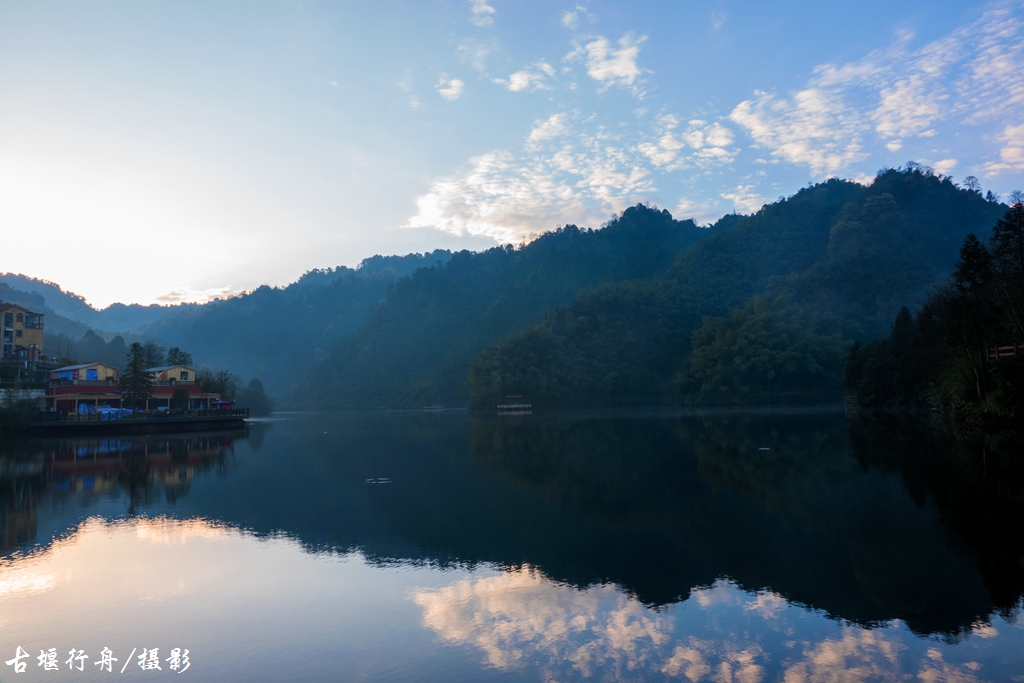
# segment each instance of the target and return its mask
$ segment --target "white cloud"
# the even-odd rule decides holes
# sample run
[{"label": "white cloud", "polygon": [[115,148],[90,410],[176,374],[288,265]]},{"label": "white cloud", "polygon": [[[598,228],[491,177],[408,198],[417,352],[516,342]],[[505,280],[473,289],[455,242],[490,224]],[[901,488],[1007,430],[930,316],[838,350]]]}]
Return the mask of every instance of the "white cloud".
[{"label": "white cloud", "polygon": [[412,92],[412,76],[407,72],[405,76],[396,83],[396,84],[401,90],[409,95],[408,100],[408,104],[411,108],[416,109],[420,108],[421,104],[419,100]]},{"label": "white cloud", "polygon": [[665,166],[676,160],[680,151],[685,147],[685,143],[676,136],[669,132],[654,142],[645,142],[638,145],[639,151],[649,158],[655,166]]},{"label": "white cloud", "polygon": [[599,223],[605,217],[647,198],[655,189],[645,157],[615,133],[574,111],[559,113],[537,121],[526,138],[519,155],[507,150],[498,150],[472,158],[466,170],[432,181],[427,192],[417,198],[417,213],[407,222],[407,227],[438,229],[452,234],[482,236],[501,242],[518,242],[565,223]]},{"label": "white cloud", "polygon": [[900,651],[905,648],[900,642],[887,638],[881,631],[846,628],[841,638],[828,638],[804,651],[804,659],[788,667],[785,673],[785,681],[822,681],[841,680],[862,681],[871,680],[895,682],[903,678],[896,670]]},{"label": "white cloud", "polygon": [[519,161],[507,152],[492,152],[470,159],[470,168],[465,172],[433,181],[428,192],[417,198],[417,213],[409,221],[406,227],[438,229],[451,234],[487,237],[501,243],[519,242],[562,224],[597,219],[601,216],[585,206],[580,190],[548,164],[538,160]]},{"label": "white cloud", "polygon": [[411,599],[423,610],[423,624],[449,643],[474,646],[482,652],[488,664],[500,670],[515,670],[533,664],[540,666],[545,680],[593,676],[600,671],[612,674],[614,679],[647,668],[661,646],[667,642],[671,621],[610,585],[598,585],[581,591],[553,583],[535,570],[526,567],[491,577],[461,580],[443,588],[418,590]]},{"label": "white cloud", "polygon": [[487,4],[487,0],[470,0],[471,10],[471,16],[470,21],[474,24],[481,27],[492,27],[494,22],[492,15],[496,13],[495,9]]},{"label": "white cloud", "polygon": [[697,201],[684,198],[679,200],[672,213],[675,218],[679,220],[690,218],[699,225],[708,225],[713,223],[721,216],[721,212],[717,211],[714,206],[707,202]]},{"label": "white cloud", "polygon": [[486,41],[471,39],[467,39],[458,43],[456,47],[456,52],[458,60],[462,63],[468,63],[475,69],[483,72],[486,68],[486,63],[489,56],[498,50],[496,42],[492,39]]},{"label": "white cloud", "polygon": [[447,100],[452,101],[457,100],[461,94],[465,86],[464,82],[458,79],[449,79],[445,76],[442,76],[439,81],[436,87],[439,94]]},{"label": "white cloud", "polygon": [[[916,49],[911,47],[912,34],[903,32],[889,48],[873,52],[860,60],[842,65],[821,64],[805,87],[784,96],[760,92],[735,107],[729,118],[746,129],[758,146],[784,161],[808,166],[817,176],[836,174],[867,158],[869,142],[880,141],[890,153],[902,149],[910,138],[926,138],[939,134],[936,125],[948,121],[973,123],[1019,115],[1024,104],[1024,23],[1007,8],[986,11],[978,20]],[[985,166],[991,174],[1016,167],[1013,144],[1004,145],[1005,159]]]},{"label": "white cloud", "polygon": [[954,158],[949,158],[940,160],[931,165],[936,172],[947,176],[951,170],[957,166],[958,160]]},{"label": "white cloud", "polygon": [[642,95],[639,86],[643,72],[637,64],[640,46],[646,39],[645,35],[636,40],[631,33],[626,33],[618,42],[618,49],[613,48],[611,43],[606,37],[598,37],[590,42],[578,47],[566,56],[568,61],[585,60],[588,76],[602,84],[602,91],[614,85],[632,88],[635,94]]},{"label": "white cloud", "polygon": [[547,119],[537,123],[528,136],[529,142],[534,143],[556,137],[565,133],[567,129],[566,125],[567,113],[559,113],[551,116]]},{"label": "white cloud", "polygon": [[[694,165],[705,167],[710,163],[730,163],[738,152],[735,148],[727,149],[734,141],[734,136],[731,130],[716,122],[709,125],[704,120],[691,120],[685,130],[677,134],[673,130],[679,126],[679,120],[671,114],[658,117],[656,131],[657,139],[640,143],[637,148],[643,154],[648,157],[656,167],[664,167],[669,171],[682,169]],[[688,147],[696,151],[688,155],[681,154]]]},{"label": "white cloud", "polygon": [[577,4],[573,10],[569,11],[564,11],[561,16],[561,22],[565,27],[573,30],[578,27],[581,17],[585,17],[592,22],[595,20],[595,16],[588,11],[584,6]]},{"label": "white cloud", "polygon": [[733,191],[720,194],[721,197],[732,202],[737,211],[743,213],[754,213],[760,209],[767,201],[765,198],[755,192],[753,185],[746,185],[740,184]]},{"label": "white cloud", "polygon": [[[761,683],[764,679],[764,665],[757,663],[766,661],[765,655],[761,647],[755,644],[741,650],[735,649],[731,644],[691,638],[688,644],[676,646],[671,657],[660,669],[661,673],[673,677],[683,676],[695,683],[702,680],[717,681],[736,681],[740,683]],[[717,675],[711,676],[716,669]]]},{"label": "white cloud", "polygon": [[211,301],[231,298],[245,294],[247,290],[232,286],[207,289],[181,288],[154,298],[156,302],[162,304],[175,304],[187,302],[206,303]]},{"label": "white cloud", "polygon": [[968,45],[970,60],[954,87],[957,93],[958,110],[967,113],[966,121],[972,123],[986,119],[1001,118],[1013,110],[1019,113],[1024,102],[1024,21],[1004,7],[987,12],[978,22],[953,34]]},{"label": "white cloud", "polygon": [[989,623],[978,621],[971,626],[972,635],[985,639],[997,637],[999,635],[999,631]]},{"label": "white cloud", "polygon": [[[697,610],[674,605],[662,610],[649,608],[611,584],[600,584],[581,589],[553,582],[535,569],[525,567],[490,576],[462,578],[446,586],[414,590],[411,601],[422,610],[422,623],[448,644],[476,648],[488,665],[502,671],[523,670],[537,680],[645,680],[664,677],[696,683],[761,683],[766,680],[770,663],[776,666],[771,679],[795,683],[879,681],[885,683],[913,680],[953,683],[977,683],[982,664],[974,660],[955,665],[945,661],[943,651],[950,650],[956,659],[972,657],[970,646],[934,646],[921,653],[918,638],[896,622],[870,629],[836,623],[803,609],[791,610],[789,602],[776,593],[762,592],[752,595],[721,579],[710,587],[692,589],[689,601]],[[992,638],[1006,637],[987,624],[976,624],[975,635]],[[764,642],[781,642],[774,651],[765,652],[759,633],[780,635]],[[1013,639],[1003,646],[1013,648]]]},{"label": "white cloud", "polygon": [[713,31],[718,31],[724,26],[727,20],[727,15],[725,12],[716,10],[711,13],[710,17],[711,27]]},{"label": "white cloud", "polygon": [[[471,158],[465,170],[433,180],[426,192],[417,198],[417,211],[405,227],[434,228],[453,234],[488,237],[500,242],[519,242],[565,223],[600,223],[609,213],[616,213],[637,202],[650,201],[657,191],[654,179],[656,172],[670,173],[692,168],[701,173],[731,161],[737,150],[729,146],[734,134],[722,124],[693,119],[683,127],[678,117],[667,113],[656,118],[652,134],[599,123],[596,117],[576,111],[555,113],[534,122],[519,151],[497,150]],[[712,205],[682,206],[698,220],[706,222],[716,219]]]},{"label": "white cloud", "polygon": [[820,88],[808,88],[793,95],[791,99],[781,99],[763,92],[755,93],[755,99],[742,102],[734,109],[729,118],[746,129],[757,144],[771,150],[771,154],[791,163],[806,164],[818,175],[834,173],[866,157],[861,140],[863,125],[854,112],[850,111],[834,93]]},{"label": "white cloud", "polygon": [[984,168],[986,177],[994,177],[1005,171],[1024,171],[1024,124],[1016,126],[1007,125],[998,138],[1003,145],[1000,151],[1000,161],[985,163]]},{"label": "white cloud", "polygon": [[556,70],[550,65],[541,60],[524,69],[510,75],[508,79],[494,78],[492,82],[502,85],[512,92],[531,91],[551,88],[545,82],[547,78],[555,76]]}]

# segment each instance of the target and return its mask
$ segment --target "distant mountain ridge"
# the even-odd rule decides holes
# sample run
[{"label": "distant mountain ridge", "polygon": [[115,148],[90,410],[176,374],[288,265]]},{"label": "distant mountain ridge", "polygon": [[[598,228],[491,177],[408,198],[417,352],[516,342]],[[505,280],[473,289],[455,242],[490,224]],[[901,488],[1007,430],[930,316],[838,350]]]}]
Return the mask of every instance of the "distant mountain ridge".
[{"label": "distant mountain ridge", "polygon": [[415,407],[436,403],[457,404],[472,359],[490,344],[539,320],[546,311],[572,301],[580,291],[606,283],[648,277],[668,267],[680,252],[715,232],[713,228],[699,228],[692,220],[676,221],[668,212],[638,204],[596,231],[571,225],[548,233],[517,249],[509,245],[477,253],[458,251],[446,265],[418,270],[410,277],[399,281],[351,337],[342,340],[321,363],[316,365],[288,399],[293,405],[352,408]]},{"label": "distant mountain ridge", "polygon": [[192,308],[200,305],[191,303],[172,305],[148,305],[115,303],[103,309],[97,309],[92,306],[80,295],[63,289],[59,284],[45,280],[14,273],[0,273],[0,282],[25,293],[38,295],[44,303],[42,306],[63,318],[80,323],[94,329],[112,333],[123,332],[134,332],[143,325],[155,322],[164,316],[168,311]]},{"label": "distant mountain ridge", "polygon": [[246,378],[259,377],[270,393],[282,392],[294,386],[317,360],[325,356],[340,340],[354,332],[386,294],[391,285],[421,268],[446,264],[452,255],[445,249],[402,256],[375,256],[365,259],[354,269],[342,266],[309,271],[292,284],[278,288],[264,286],[246,294],[197,306],[170,311],[160,319],[139,329],[140,334],[188,350],[200,362],[216,367],[225,367]]},{"label": "distant mountain ridge", "polygon": [[198,363],[228,369],[246,379],[259,377],[285,408],[415,408],[435,404],[492,408],[510,394],[539,407],[774,400],[841,391],[841,365],[852,344],[884,336],[901,306],[914,307],[951,272],[957,247],[968,233],[987,234],[1006,207],[916,165],[882,171],[869,186],[835,179],[807,187],[748,216],[729,214],[705,229],[647,205],[633,206],[597,230],[566,225],[518,248],[508,245],[485,250],[370,257],[357,266],[310,271],[286,287],[266,287],[226,300],[170,307],[116,304],[100,311],[55,284],[18,275],[0,275],[0,298],[46,309],[48,332],[83,352],[99,347],[89,328],[108,340],[117,332],[190,351]]}]

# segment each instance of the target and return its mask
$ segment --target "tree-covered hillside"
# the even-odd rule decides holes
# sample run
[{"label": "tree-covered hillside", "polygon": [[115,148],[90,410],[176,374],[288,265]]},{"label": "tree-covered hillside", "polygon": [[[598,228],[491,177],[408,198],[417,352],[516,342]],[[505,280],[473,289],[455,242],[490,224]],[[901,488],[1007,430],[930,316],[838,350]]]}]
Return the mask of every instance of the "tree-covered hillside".
[{"label": "tree-covered hillside", "polygon": [[915,315],[907,307],[898,312],[889,336],[852,350],[846,365],[846,385],[860,404],[877,407],[922,406],[936,407],[961,416],[1000,421],[1019,420],[1024,413],[1024,200],[1021,195],[992,228],[988,245],[972,233],[964,240],[951,279],[930,294]]},{"label": "tree-covered hillside", "polygon": [[472,407],[492,407],[509,395],[525,395],[535,406],[612,405],[686,400],[723,401],[799,398],[841,391],[843,357],[854,340],[865,341],[883,335],[896,310],[919,303],[952,269],[951,249],[970,232],[988,229],[1006,208],[912,164],[907,169],[882,171],[869,188],[836,179],[812,186],[741,219],[685,252],[664,272],[645,282],[620,283],[584,294],[569,306],[551,311],[541,322],[488,348],[472,362],[468,397]]},{"label": "tree-covered hillside", "polygon": [[360,408],[381,407],[420,407],[427,404],[465,402],[460,391],[473,358],[488,345],[539,320],[546,311],[571,302],[582,290],[613,282],[646,278],[667,268],[678,253],[714,231],[697,227],[692,221],[674,221],[668,212],[636,205],[598,231],[569,225],[517,249],[510,246],[494,248],[480,253],[458,252],[445,266],[419,270],[411,278],[398,282],[355,335],[342,341],[291,395],[291,402],[298,405]]},{"label": "tree-covered hillside", "polygon": [[452,256],[448,251],[438,250],[430,253],[367,258],[355,269],[344,267],[311,271],[292,284],[282,288],[261,287],[247,294],[169,313],[157,322],[142,328],[140,334],[168,345],[188,349],[198,360],[215,368],[226,367],[245,378],[259,377],[272,395],[282,392],[295,385],[313,363],[359,326],[393,283],[420,268],[446,262]]}]

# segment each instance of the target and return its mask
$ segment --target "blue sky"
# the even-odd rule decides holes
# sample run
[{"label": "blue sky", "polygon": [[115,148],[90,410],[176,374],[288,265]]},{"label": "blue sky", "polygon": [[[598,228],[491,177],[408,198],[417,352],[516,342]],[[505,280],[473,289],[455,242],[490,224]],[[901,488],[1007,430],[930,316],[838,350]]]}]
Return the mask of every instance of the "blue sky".
[{"label": "blue sky", "polygon": [[630,204],[644,200],[704,223],[732,211],[746,212],[829,176],[870,179],[879,168],[915,161],[960,180],[971,174],[1001,196],[1024,186],[1024,7],[1021,3],[917,2],[532,2],[452,0],[433,2],[175,2],[0,2],[0,220],[5,236],[0,269],[58,281],[94,303],[195,300],[293,280],[310,268],[357,264],[366,255],[517,243],[568,222],[595,227]]}]

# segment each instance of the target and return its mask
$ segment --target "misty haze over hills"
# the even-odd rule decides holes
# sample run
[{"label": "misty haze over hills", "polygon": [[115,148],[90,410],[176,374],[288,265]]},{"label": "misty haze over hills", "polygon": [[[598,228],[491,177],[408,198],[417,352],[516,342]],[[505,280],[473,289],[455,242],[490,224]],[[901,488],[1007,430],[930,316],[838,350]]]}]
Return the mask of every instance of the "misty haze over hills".
[{"label": "misty haze over hills", "polygon": [[61,343],[72,352],[91,328],[100,338],[149,339],[190,351],[198,364],[227,368],[246,379],[259,376],[271,393],[287,396],[279,407],[415,408],[434,403],[491,407],[508,394],[524,394],[537,406],[649,404],[687,400],[735,400],[748,395],[841,392],[842,364],[852,344],[884,336],[902,306],[914,307],[951,273],[960,243],[969,232],[986,236],[1007,206],[911,164],[907,169],[882,171],[870,186],[834,179],[804,189],[749,216],[730,214],[705,228],[643,204],[630,208],[598,230],[568,225],[520,247],[502,246],[479,252],[435,252],[365,259],[358,267],[310,271],[288,287],[264,287],[230,299],[165,307],[116,304],[99,311],[55,284],[11,274],[0,275],[0,297],[46,313],[48,356]]}]

